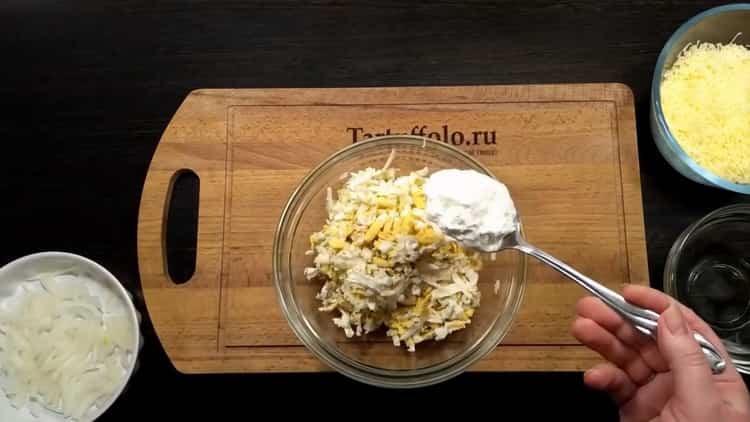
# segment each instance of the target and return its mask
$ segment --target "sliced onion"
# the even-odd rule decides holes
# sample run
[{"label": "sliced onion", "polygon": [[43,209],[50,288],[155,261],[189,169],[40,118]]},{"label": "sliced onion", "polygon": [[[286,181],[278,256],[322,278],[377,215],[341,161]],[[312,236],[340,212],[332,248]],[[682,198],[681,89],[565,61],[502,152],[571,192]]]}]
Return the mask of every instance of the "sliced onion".
[{"label": "sliced onion", "polygon": [[136,341],[130,320],[124,315],[112,314],[112,298],[103,300],[91,293],[85,283],[91,281],[65,270],[65,272],[42,274],[29,283],[38,282],[38,288],[25,286],[19,302],[16,306],[0,308],[0,386],[14,408],[27,406],[35,415],[41,407],[69,418],[80,419],[113,394],[122,383]]}]

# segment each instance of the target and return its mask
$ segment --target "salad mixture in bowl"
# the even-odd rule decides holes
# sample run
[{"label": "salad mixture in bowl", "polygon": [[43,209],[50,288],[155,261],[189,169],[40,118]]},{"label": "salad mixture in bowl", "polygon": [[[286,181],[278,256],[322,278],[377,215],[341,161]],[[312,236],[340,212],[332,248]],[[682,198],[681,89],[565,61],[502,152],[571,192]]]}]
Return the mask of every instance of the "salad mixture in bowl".
[{"label": "salad mixture in bowl", "polygon": [[345,183],[335,198],[330,187],[327,192],[326,209],[329,217],[322,230],[314,233],[310,237],[313,265],[304,270],[308,280],[320,280],[323,284],[317,296],[322,302],[320,310],[337,314],[332,321],[350,337],[371,333],[384,326],[395,347],[403,344],[413,353],[416,344],[429,340],[443,340],[452,332],[466,328],[480,302],[480,293],[477,284],[482,261],[479,252],[464,249],[458,242],[447,237],[425,219],[426,200],[423,188],[429,171],[428,167],[400,176],[388,163],[382,168],[370,168],[347,175]]},{"label": "salad mixture in bowl", "polygon": [[406,388],[433,384],[457,375],[498,346],[509,330],[523,296],[526,273],[526,257],[512,250],[491,254],[465,247],[454,238],[445,234],[428,219],[428,204],[425,189],[433,175],[444,170],[471,170],[493,178],[492,173],[469,155],[445,143],[415,136],[395,135],[369,139],[347,147],[331,155],[305,177],[291,196],[281,216],[274,240],[273,277],[281,309],[293,331],[308,349],[326,365],[356,380],[379,386]]}]

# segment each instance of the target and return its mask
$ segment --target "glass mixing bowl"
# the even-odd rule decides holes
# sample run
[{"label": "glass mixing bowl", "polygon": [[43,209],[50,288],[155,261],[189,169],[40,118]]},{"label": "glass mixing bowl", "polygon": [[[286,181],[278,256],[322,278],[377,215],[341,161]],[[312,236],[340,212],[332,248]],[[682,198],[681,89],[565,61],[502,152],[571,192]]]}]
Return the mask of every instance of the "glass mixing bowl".
[{"label": "glass mixing bowl", "polygon": [[691,308],[714,329],[724,343],[739,370],[750,374],[750,204],[736,204],[717,209],[691,225],[676,240],[669,253],[664,271],[664,288],[667,293]]},{"label": "glass mixing bowl", "polygon": [[[341,329],[333,325],[333,313],[317,311],[320,303],[315,296],[322,286],[319,281],[308,281],[302,271],[311,264],[313,257],[304,254],[310,247],[309,238],[312,233],[321,230],[326,220],[326,191],[329,186],[335,191],[343,185],[342,174],[371,167],[381,168],[395,149],[395,157],[391,165],[402,175],[428,166],[431,172],[446,168],[471,169],[494,177],[488,169],[465,153],[443,143],[425,138],[399,135],[374,138],[349,146],[333,154],[307,175],[292,194],[282,213],[274,239],[273,254],[273,277],[281,308],[292,330],[304,345],[325,364],[345,375],[362,382],[378,386],[407,388],[434,384],[456,376],[495,348],[509,330],[522,299],[526,277],[526,256],[511,249],[498,253],[494,261],[486,254],[479,276],[481,302],[468,328],[453,333],[441,341],[428,341],[418,344],[416,352],[408,352],[404,347],[395,347],[383,329],[360,337],[347,338]],[[498,280],[500,290],[494,290]]]}]

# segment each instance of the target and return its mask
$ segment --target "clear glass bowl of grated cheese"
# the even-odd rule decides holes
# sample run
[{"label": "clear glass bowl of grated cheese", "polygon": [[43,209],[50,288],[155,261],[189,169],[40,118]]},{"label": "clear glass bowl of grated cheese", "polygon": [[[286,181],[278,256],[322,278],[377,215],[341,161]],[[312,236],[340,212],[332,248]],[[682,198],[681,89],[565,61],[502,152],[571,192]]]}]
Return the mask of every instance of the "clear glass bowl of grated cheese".
[{"label": "clear glass bowl of grated cheese", "polygon": [[361,382],[384,387],[407,388],[431,385],[456,376],[497,347],[509,330],[523,297],[527,266],[525,255],[509,250],[495,255],[479,255],[481,263],[476,282],[480,298],[478,307],[469,313],[470,321],[464,328],[451,333],[439,340],[432,339],[420,342],[412,352],[404,344],[396,345],[386,326],[366,334],[354,335],[333,322],[336,313],[321,311],[322,303],[319,294],[324,283],[308,274],[315,258],[311,252],[311,235],[321,231],[328,219],[329,187],[334,197],[347,180],[347,175],[370,168],[381,169],[389,161],[389,167],[397,170],[398,176],[404,176],[426,167],[430,173],[444,169],[470,169],[492,176],[489,170],[470,156],[446,144],[420,137],[396,135],[370,139],[350,146],[335,153],[308,174],[292,194],[281,216],[274,240],[273,254],[273,276],[281,308],[292,330],[308,349],[325,364],[343,374]]},{"label": "clear glass bowl of grated cheese", "polygon": [[[689,179],[702,184],[740,193],[750,194],[750,184],[735,182],[719,175],[703,166],[682,147],[676,136],[675,132],[668,124],[663,105],[662,89],[665,74],[672,66],[686,47],[700,43],[731,44],[750,45],[750,4],[732,4],[709,9],[693,17],[679,27],[671,36],[659,55],[654,72],[651,89],[651,104],[650,115],[652,135],[661,154],[674,169]],[[746,152],[731,150],[719,161],[727,161],[726,155],[738,160],[737,166],[742,166],[750,157],[742,157]],[[705,124],[716,130],[725,123],[717,121]],[[707,86],[702,91],[703,95],[708,95],[712,88]],[[740,111],[737,119],[746,121],[744,114]],[[701,136],[699,142],[707,143],[708,139]],[[689,109],[693,106],[687,103],[683,104]],[[738,96],[742,88],[737,86]],[[697,80],[690,83],[699,85]]]}]

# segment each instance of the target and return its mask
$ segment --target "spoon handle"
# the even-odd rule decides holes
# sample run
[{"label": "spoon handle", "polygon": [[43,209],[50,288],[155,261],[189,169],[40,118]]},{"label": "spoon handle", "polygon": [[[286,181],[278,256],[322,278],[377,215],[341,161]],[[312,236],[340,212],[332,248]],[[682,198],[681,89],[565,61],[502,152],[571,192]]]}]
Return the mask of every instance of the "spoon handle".
[{"label": "spoon handle", "polygon": [[[564,275],[573,280],[593,295],[597,297],[635,327],[640,332],[655,339],[659,315],[655,312],[629,303],[619,294],[581,273],[562,261],[524,241],[516,239],[517,243],[514,248],[534,257],[547,264]],[[693,333],[694,337],[700,346],[706,358],[713,373],[717,374],[723,372],[726,366],[726,362],[715,346],[698,333]]]}]

